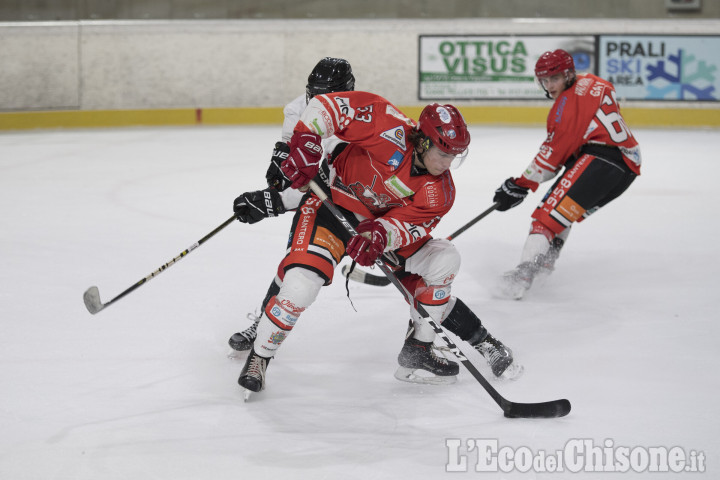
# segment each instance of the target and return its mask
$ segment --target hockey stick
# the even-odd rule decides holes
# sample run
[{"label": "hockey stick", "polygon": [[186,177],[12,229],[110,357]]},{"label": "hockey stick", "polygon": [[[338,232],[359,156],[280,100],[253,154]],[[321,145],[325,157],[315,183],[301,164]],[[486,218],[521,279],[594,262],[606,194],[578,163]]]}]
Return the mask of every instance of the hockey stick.
[{"label": "hockey stick", "polygon": [[[361,270],[353,269],[350,266],[346,265],[342,269],[342,274],[351,280],[362,283],[375,286],[385,286],[390,284],[390,280],[385,276],[372,274]],[[452,240],[471,227],[496,209],[499,205],[499,203],[495,203],[452,234],[445,238],[448,240]]]},{"label": "hockey stick", "polygon": [[95,314],[130,293],[161,273],[194,250],[227,226],[234,221],[236,217],[234,215],[219,226],[189,247],[174,258],[109,301],[105,303],[101,303],[98,287],[92,286],[84,292],[83,299],[86,307],[91,314]]},{"label": "hockey stick", "polygon": [[[506,418],[552,418],[565,416],[570,412],[571,406],[570,402],[565,399],[536,403],[518,403],[507,400],[492,386],[446,334],[442,328],[434,321],[423,307],[419,304],[413,307],[428,323],[443,340],[458,359],[490,395],[503,411]],[[351,235],[357,235],[356,230],[347,220],[342,213],[314,181],[310,181],[309,186],[316,195]],[[403,295],[410,305],[414,304],[412,295],[400,282],[390,268],[379,258],[375,263]]]}]

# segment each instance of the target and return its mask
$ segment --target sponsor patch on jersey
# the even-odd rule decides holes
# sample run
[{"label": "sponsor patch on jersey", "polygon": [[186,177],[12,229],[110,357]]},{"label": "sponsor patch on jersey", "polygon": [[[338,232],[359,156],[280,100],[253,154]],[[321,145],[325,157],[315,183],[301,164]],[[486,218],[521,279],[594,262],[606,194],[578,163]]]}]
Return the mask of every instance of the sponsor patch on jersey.
[{"label": "sponsor patch on jersey", "polygon": [[555,123],[560,123],[561,121],[565,106],[568,100],[568,96],[563,96],[560,100],[557,109],[555,113]]},{"label": "sponsor patch on jersey", "polygon": [[619,148],[624,156],[636,165],[640,166],[642,162],[641,160],[641,156],[639,147],[628,148],[621,146]]},{"label": "sponsor patch on jersey", "polygon": [[405,130],[400,126],[382,132],[381,137],[391,142],[400,148],[404,151],[406,151],[407,147],[406,143]]},{"label": "sponsor patch on jersey", "polygon": [[571,198],[567,196],[565,196],[556,208],[557,211],[571,222],[576,222],[585,213],[585,209],[580,206],[580,205]]},{"label": "sponsor patch on jersey", "polygon": [[393,193],[396,197],[401,198],[408,197],[416,193],[413,191],[398,178],[398,177],[394,175],[384,181],[386,188]]},{"label": "sponsor patch on jersey", "polygon": [[387,164],[393,167],[393,170],[396,170],[402,163],[404,159],[404,155],[400,151],[396,151],[390,158],[387,162]]},{"label": "sponsor patch on jersey", "polygon": [[437,183],[433,183],[431,184],[427,184],[424,189],[427,199],[427,204],[431,207],[436,207],[442,205],[441,186]]},{"label": "sponsor patch on jersey", "polygon": [[350,100],[346,97],[340,97],[336,96],[334,99],[340,114],[338,120],[339,125],[344,128],[344,127],[348,126],[351,121],[355,116],[355,111],[350,105]]}]

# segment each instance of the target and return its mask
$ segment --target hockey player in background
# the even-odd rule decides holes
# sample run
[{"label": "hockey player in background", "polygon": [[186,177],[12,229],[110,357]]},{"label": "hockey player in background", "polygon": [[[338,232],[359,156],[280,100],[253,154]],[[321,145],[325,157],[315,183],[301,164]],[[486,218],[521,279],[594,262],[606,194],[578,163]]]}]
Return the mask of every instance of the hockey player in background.
[{"label": "hockey player in background", "polygon": [[[308,104],[294,130],[288,157],[282,164],[282,169],[294,189],[302,188],[318,174],[322,157],[321,139],[335,135],[347,144],[341,152],[333,156],[330,170],[329,187],[320,183],[359,233],[351,237],[343,226],[313,193],[307,193],[294,217],[286,256],[277,271],[282,283],[278,292],[268,301],[257,329],[257,335],[238,380],[239,384],[251,393],[264,389],[267,366],[302,314],[315,300],[321,287],[330,283],[336,266],[346,254],[363,266],[372,265],[384,253],[393,252],[399,278],[434,320],[469,343],[485,357],[496,376],[515,377],[523,370],[513,360],[511,351],[489,333],[463,301],[451,295],[451,286],[459,269],[460,256],[448,240],[431,238],[430,233],[454,203],[455,189],[449,169],[452,161],[464,159],[470,139],[466,124],[457,109],[450,105],[429,105],[422,112],[417,124],[380,96],[366,92],[345,92],[315,96]],[[411,308],[415,332],[407,338],[398,362],[429,361],[434,330]]]},{"label": "hockey player in background", "polygon": [[[291,185],[280,169],[280,165],[288,156],[293,131],[308,103],[315,95],[338,92],[354,91],[355,81],[351,66],[346,59],[327,57],[320,60],[309,75],[305,95],[296,98],[284,108],[284,120],[282,132],[282,140],[276,143],[266,177],[268,189],[244,193],[234,201],[234,212],[241,222],[254,223],[270,216],[274,216],[297,208],[304,194],[297,189],[287,188]],[[395,374],[396,379],[416,383],[441,384],[455,383],[460,365],[437,354],[432,343],[433,336],[416,334],[414,327],[410,327],[405,343],[398,358],[399,366]],[[269,302],[281,290],[282,278],[279,272],[272,281],[261,306],[259,315],[249,314],[248,318],[254,322],[243,331],[233,334],[228,341],[234,352],[249,351],[257,334],[257,328]],[[346,143],[332,135],[322,140],[323,156],[318,180],[327,184],[329,172],[327,160],[332,153],[342,151]],[[424,340],[419,347],[413,340],[415,335]]]},{"label": "hockey player in background", "polygon": [[498,211],[505,211],[520,204],[530,190],[535,191],[540,184],[554,178],[559,172],[563,172],[552,185],[532,215],[531,227],[522,252],[519,265],[513,270],[506,272],[501,281],[500,294],[515,299],[521,299],[538,275],[547,275],[551,272],[573,224],[581,221],[622,194],[640,173],[641,158],[639,146],[620,113],[612,84],[592,74],[576,74],[572,55],[560,49],[542,54],[535,65],[535,76],[539,85],[554,102],[547,119],[547,136],[534,159],[520,177],[509,178],[496,190],[493,201],[499,203]]},{"label": "hockey player in background", "polygon": [[[286,105],[283,110],[284,118],[281,135],[281,141],[276,142],[271,158],[270,165],[266,173],[267,189],[253,192],[246,192],[235,200],[234,209],[239,220],[246,223],[254,223],[267,217],[294,210],[298,207],[304,193],[296,189],[289,189],[290,183],[280,170],[280,166],[289,154],[289,143],[293,134],[293,130],[310,100],[316,95],[337,92],[352,91],[355,87],[355,80],[350,63],[346,60],[341,58],[325,57],[318,62],[309,75],[305,93],[299,96]],[[261,305],[260,315],[247,314],[252,323],[248,328],[231,336],[229,340],[230,347],[236,351],[245,351],[250,349],[255,338],[257,326],[269,299],[279,292],[281,281],[279,277],[275,276]],[[340,142],[334,135],[322,140],[325,157],[334,151]],[[276,200],[272,203],[278,206],[275,211],[268,210],[265,205],[265,195],[278,196],[282,202]],[[326,158],[323,158],[323,172],[327,172]]]}]

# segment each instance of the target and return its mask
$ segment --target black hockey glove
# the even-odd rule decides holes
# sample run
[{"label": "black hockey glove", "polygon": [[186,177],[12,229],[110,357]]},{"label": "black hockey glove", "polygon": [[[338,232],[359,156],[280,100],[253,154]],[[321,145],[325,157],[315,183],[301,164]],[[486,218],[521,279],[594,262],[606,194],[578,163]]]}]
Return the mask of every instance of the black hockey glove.
[{"label": "black hockey glove", "polygon": [[504,181],[502,185],[496,190],[492,201],[499,204],[497,211],[505,211],[518,205],[524,200],[527,195],[529,190],[528,188],[517,185],[514,178],[511,177]]},{"label": "black hockey glove", "polygon": [[267,183],[269,187],[273,187],[279,191],[283,191],[289,187],[291,183],[280,169],[280,165],[287,159],[290,151],[288,143],[282,142],[276,142],[271,158],[270,165],[267,171],[266,176]]},{"label": "black hockey glove", "polygon": [[233,206],[235,215],[240,222],[251,224],[258,222],[265,218],[276,216],[285,212],[285,209],[282,200],[278,191],[273,188],[268,188],[264,190],[243,193],[242,195],[235,199]]}]

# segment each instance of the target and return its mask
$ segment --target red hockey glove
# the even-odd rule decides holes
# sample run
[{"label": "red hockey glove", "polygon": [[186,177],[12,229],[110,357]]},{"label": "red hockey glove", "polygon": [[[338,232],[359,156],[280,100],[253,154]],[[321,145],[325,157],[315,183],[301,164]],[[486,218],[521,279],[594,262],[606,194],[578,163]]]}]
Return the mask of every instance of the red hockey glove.
[{"label": "red hockey glove", "polygon": [[281,170],[291,182],[290,188],[297,189],[306,185],[312,180],[319,170],[322,153],[321,139],[318,135],[311,133],[295,133],[291,139],[290,144],[290,152],[287,159],[281,164]]},{"label": "red hockey glove", "polygon": [[348,242],[346,251],[349,256],[362,266],[369,266],[373,265],[383,252],[387,243],[387,234],[386,230],[380,222],[376,220],[366,219],[361,222],[356,229],[358,234],[352,237]]}]

